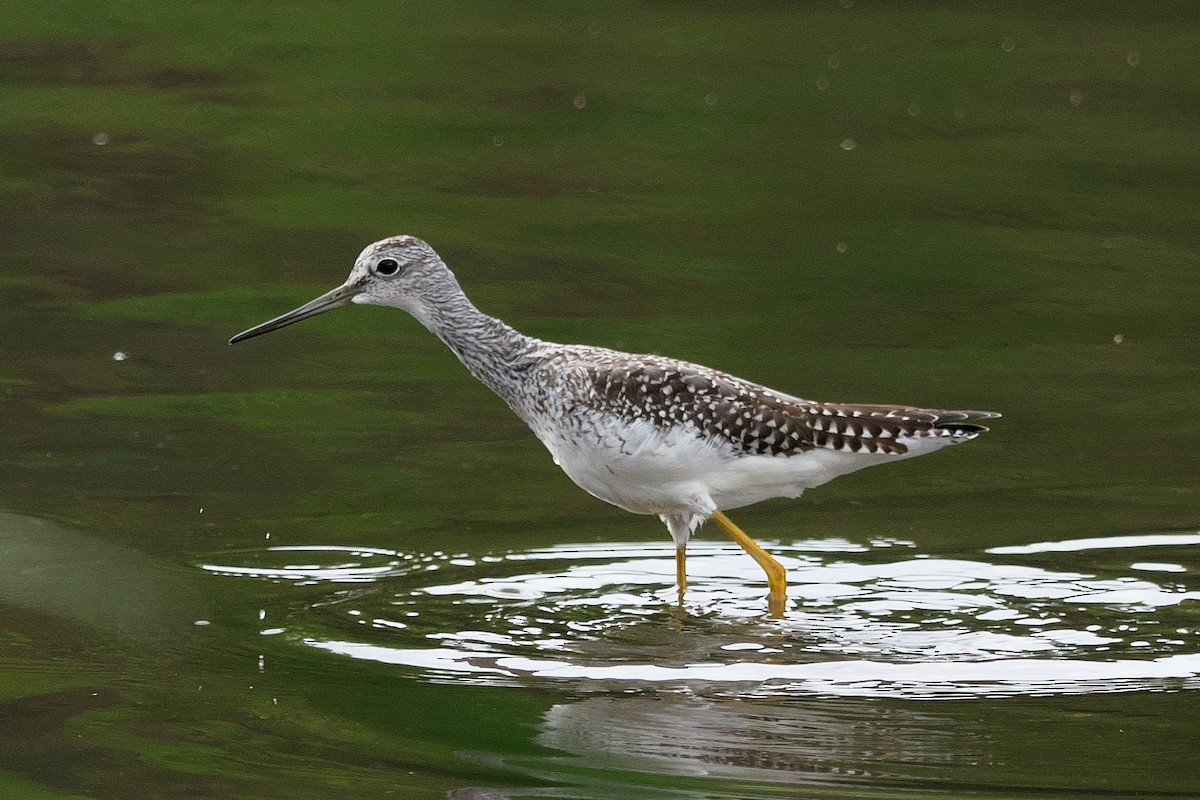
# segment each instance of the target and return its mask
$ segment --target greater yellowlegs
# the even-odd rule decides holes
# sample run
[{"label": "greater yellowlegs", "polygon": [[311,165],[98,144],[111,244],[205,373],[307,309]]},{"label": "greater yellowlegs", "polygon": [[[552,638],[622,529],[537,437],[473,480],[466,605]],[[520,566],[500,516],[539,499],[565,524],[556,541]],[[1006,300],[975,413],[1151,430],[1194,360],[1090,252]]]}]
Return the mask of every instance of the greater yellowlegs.
[{"label": "greater yellowlegs", "polygon": [[922,454],[974,438],[987,429],[977,421],[1000,416],[987,411],[922,409],[909,406],[821,403],[782,393],[707,367],[655,355],[637,355],[596,347],[558,344],[531,338],[477,309],[465,295],[451,271],[428,243],[408,235],[376,241],[361,252],[344,284],[302,306],[232,337],[232,344],[351,303],[391,306],[407,311],[443,341],[476,377],[491,389],[525,421],[569,478],[593,496],[633,513],[656,515],[665,523],[675,543],[677,583],[681,601],[686,587],[685,546],[699,525],[710,518],[755,559],[768,575],[770,613],[780,615],[786,606],[786,570],[722,512],[775,497],[793,498],[838,476],[871,466]]}]

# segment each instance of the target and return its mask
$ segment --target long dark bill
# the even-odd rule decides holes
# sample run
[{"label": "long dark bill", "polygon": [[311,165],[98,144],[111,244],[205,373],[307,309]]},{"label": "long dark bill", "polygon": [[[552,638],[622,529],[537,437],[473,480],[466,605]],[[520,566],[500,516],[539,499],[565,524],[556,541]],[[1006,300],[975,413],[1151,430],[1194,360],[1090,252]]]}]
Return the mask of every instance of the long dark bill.
[{"label": "long dark bill", "polygon": [[237,334],[230,339],[228,343],[232,344],[270,332],[333,309],[348,305],[353,297],[362,290],[358,285],[346,284],[332,290],[293,310]]}]

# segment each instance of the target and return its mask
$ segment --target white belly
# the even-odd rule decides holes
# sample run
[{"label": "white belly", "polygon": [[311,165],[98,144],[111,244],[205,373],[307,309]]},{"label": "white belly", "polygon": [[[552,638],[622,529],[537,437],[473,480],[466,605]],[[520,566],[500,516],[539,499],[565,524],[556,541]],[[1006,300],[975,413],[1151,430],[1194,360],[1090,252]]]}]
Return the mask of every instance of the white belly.
[{"label": "white belly", "polygon": [[714,508],[731,509],[777,497],[797,498],[804,490],[865,467],[897,460],[905,456],[814,450],[788,456],[736,455],[728,445],[697,436],[694,430],[679,426],[665,431],[643,420],[612,427],[578,443],[551,434],[540,436],[558,464],[575,483],[594,496],[630,512],[663,515],[693,513],[706,517]]}]

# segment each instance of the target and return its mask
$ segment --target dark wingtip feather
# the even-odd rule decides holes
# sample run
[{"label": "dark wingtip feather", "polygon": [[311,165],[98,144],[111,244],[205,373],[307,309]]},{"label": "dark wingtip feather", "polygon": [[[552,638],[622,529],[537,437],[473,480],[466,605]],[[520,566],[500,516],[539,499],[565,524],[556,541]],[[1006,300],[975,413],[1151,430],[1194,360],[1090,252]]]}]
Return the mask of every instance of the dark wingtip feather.
[{"label": "dark wingtip feather", "polygon": [[987,427],[982,425],[971,423],[952,422],[950,423],[939,423],[934,426],[936,430],[957,432],[968,434],[976,434],[988,431]]},{"label": "dark wingtip feather", "polygon": [[989,431],[988,427],[971,421],[998,418],[1002,415],[996,412],[972,410],[938,410],[933,424],[934,430],[949,431],[957,434],[974,435]]}]

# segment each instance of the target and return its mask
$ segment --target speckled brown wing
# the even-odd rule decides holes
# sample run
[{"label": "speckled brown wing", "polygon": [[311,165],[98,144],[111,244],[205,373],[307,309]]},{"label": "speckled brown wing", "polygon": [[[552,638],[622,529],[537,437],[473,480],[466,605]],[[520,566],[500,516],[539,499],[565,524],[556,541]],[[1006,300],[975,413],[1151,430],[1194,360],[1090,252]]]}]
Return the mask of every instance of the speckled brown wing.
[{"label": "speckled brown wing", "polygon": [[607,412],[629,420],[644,420],[664,429],[679,426],[692,427],[696,434],[728,443],[736,453],[777,455],[813,449],[814,445],[810,434],[791,408],[766,394],[764,389],[727,374],[685,363],[650,357],[638,357],[637,361],[624,359],[590,364],[588,369],[593,395],[589,402]]},{"label": "speckled brown wing", "polygon": [[822,448],[849,452],[903,454],[909,451],[902,439],[927,436],[946,436],[966,440],[987,429],[971,421],[999,416],[991,412],[931,410],[900,406],[819,403],[781,394],[727,374],[685,363],[650,357],[595,363],[588,365],[593,404],[628,420],[644,420],[664,429],[680,425],[693,427],[698,435],[724,441],[740,454],[786,456]]}]

